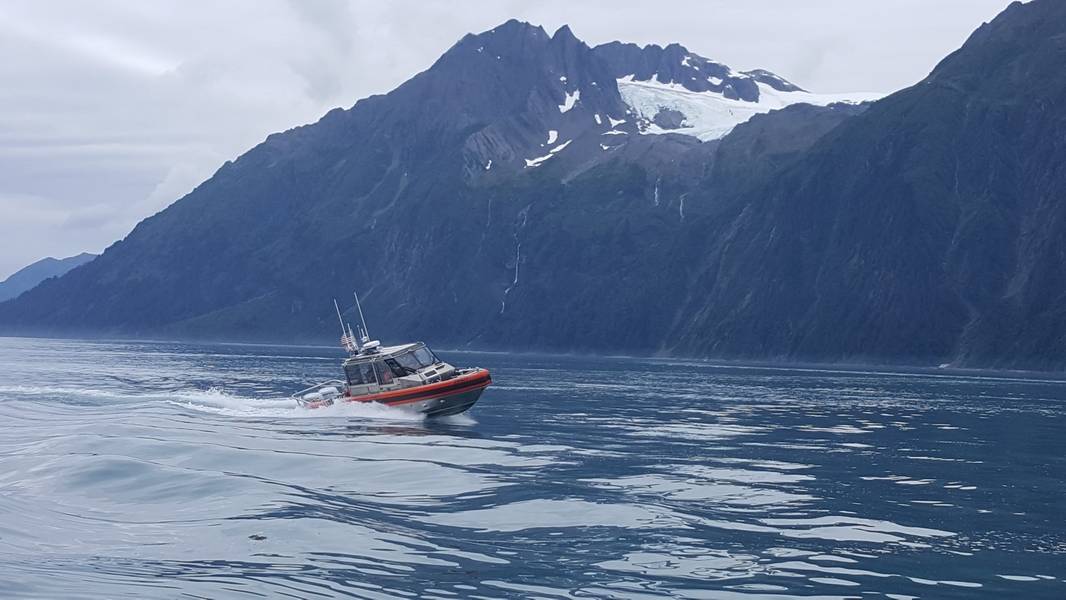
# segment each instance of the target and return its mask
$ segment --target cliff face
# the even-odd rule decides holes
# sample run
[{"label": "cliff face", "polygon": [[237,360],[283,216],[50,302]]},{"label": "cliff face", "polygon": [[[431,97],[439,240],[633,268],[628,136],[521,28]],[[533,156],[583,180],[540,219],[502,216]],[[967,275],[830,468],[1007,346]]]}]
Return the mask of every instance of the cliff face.
[{"label": "cliff face", "polygon": [[1052,2],[1012,5],[1003,15],[974,34],[964,47],[944,60],[924,82],[881,101],[821,139],[808,153],[737,197],[728,214],[729,230],[720,226],[710,262],[723,267],[704,271],[699,288],[713,290],[709,297],[690,302],[685,314],[693,316],[677,347],[688,352],[739,355],[778,355],[793,358],[943,362],[977,365],[1062,368],[1066,347],[1064,237],[1066,86],[1060,67],[1066,57],[1066,4]]},{"label": "cliff face", "polygon": [[[585,46],[566,27],[554,34],[514,21],[459,42],[432,67],[391,92],[330,113],[314,124],[273,135],[173,205],[145,221],[97,260],[0,306],[0,331],[16,334],[69,332],[301,341],[336,338],[329,301],[359,287],[374,333],[385,339],[418,338],[451,346],[640,353],[672,352],[730,358],[873,361],[1053,368],[1066,366],[1063,194],[1066,124],[1066,5],[1049,0],[1014,5],[941,63],[924,82],[871,105],[796,105],[752,118],[719,139],[700,142],[665,106],[649,124],[618,90],[617,79],[655,78],[659,95],[696,67],[708,71],[717,66],[678,47]],[[758,102],[745,95],[806,93],[763,70],[740,74],[723,67],[682,92],[716,102]]]}]

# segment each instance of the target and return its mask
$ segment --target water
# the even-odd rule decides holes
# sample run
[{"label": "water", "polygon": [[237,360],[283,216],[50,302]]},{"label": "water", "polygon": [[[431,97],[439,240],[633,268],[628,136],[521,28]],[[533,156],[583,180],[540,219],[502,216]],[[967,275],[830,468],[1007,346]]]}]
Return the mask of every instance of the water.
[{"label": "water", "polygon": [[339,355],[331,349],[219,345],[67,342],[0,338],[0,598],[684,598],[733,600],[803,598],[1066,598],[1066,382],[950,375],[724,367],[697,362],[441,353],[456,364],[489,367],[496,381],[470,415],[429,422],[381,408],[349,406],[313,411],[294,407],[285,397],[306,381],[335,377]]}]

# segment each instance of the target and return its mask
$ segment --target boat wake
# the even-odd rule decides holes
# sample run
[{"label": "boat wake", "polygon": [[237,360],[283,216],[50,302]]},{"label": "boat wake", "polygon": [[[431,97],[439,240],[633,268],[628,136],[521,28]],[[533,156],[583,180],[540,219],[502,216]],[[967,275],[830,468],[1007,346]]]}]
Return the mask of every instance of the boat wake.
[{"label": "boat wake", "polygon": [[140,405],[147,408],[163,404],[198,412],[233,417],[256,418],[353,418],[411,422],[422,422],[425,416],[374,403],[344,403],[312,409],[301,407],[289,397],[258,397],[235,394],[221,388],[148,391],[140,393],[125,393],[121,391],[57,386],[1,386],[0,393],[13,399],[47,404],[54,409],[61,405],[74,406]]},{"label": "boat wake", "polygon": [[237,417],[302,418],[356,418],[416,422],[424,420],[424,415],[400,410],[375,403],[350,403],[340,402],[333,405],[311,409],[299,406],[292,398],[258,398],[235,395],[220,389],[214,388],[206,390],[177,393],[168,402],[186,409],[214,414]]}]

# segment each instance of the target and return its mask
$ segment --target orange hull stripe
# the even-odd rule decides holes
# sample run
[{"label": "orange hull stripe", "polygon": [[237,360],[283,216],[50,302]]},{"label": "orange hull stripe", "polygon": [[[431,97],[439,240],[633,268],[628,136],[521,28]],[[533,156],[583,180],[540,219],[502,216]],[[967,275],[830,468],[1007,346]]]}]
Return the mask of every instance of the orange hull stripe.
[{"label": "orange hull stripe", "polygon": [[[396,406],[440,398],[454,395],[488,387],[491,382],[477,382],[470,385],[455,389],[435,394],[425,396],[421,396],[409,399],[380,402],[387,406]],[[359,402],[363,403],[372,402],[379,402],[378,400],[365,399],[345,398],[346,402]]]},{"label": "orange hull stripe", "polygon": [[[366,402],[378,402],[389,403],[388,398],[404,398],[413,394],[421,394],[428,393],[445,388],[453,388],[459,384],[480,385],[488,386],[491,382],[491,377],[487,370],[482,369],[473,373],[448,380],[415,388],[409,388],[356,397],[346,396],[342,398],[347,401]],[[445,395],[453,393],[450,389]],[[419,400],[427,398],[420,396]]]}]

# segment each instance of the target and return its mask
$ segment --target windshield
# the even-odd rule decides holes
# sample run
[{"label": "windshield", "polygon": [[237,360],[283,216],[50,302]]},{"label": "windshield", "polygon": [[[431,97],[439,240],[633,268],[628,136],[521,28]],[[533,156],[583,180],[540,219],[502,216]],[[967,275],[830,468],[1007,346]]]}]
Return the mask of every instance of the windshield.
[{"label": "windshield", "polygon": [[413,353],[415,358],[423,368],[436,363],[437,359],[427,347],[424,346],[416,349]]},{"label": "windshield", "polygon": [[415,373],[421,369],[430,366],[439,362],[436,356],[426,346],[420,346],[385,360],[394,374],[399,377]]},{"label": "windshield", "polygon": [[406,352],[395,357],[395,361],[409,373],[417,372],[421,366],[418,361],[411,352]]}]

